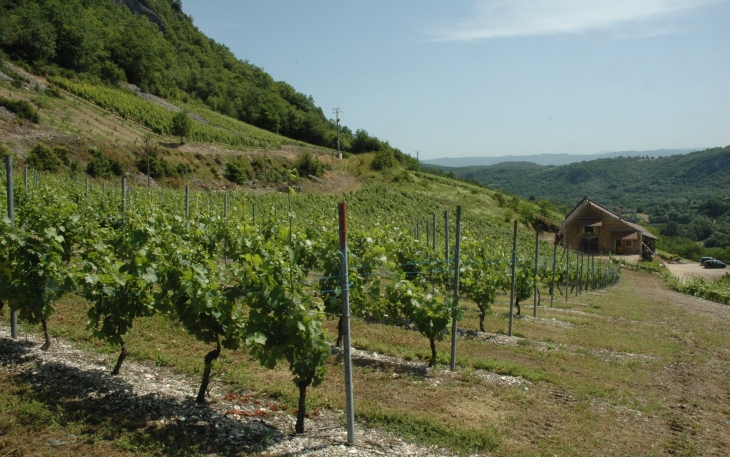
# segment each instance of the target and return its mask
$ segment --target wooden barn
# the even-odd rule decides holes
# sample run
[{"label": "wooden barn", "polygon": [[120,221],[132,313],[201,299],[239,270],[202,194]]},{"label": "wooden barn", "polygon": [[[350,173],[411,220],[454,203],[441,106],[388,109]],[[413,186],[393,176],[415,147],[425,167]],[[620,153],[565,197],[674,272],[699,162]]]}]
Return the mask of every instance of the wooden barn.
[{"label": "wooden barn", "polygon": [[657,237],[640,225],[628,221],[619,214],[615,213],[585,197],[568,215],[561,225],[558,236],[563,245],[586,252],[599,253],[628,254],[642,254],[642,249],[655,252]]}]

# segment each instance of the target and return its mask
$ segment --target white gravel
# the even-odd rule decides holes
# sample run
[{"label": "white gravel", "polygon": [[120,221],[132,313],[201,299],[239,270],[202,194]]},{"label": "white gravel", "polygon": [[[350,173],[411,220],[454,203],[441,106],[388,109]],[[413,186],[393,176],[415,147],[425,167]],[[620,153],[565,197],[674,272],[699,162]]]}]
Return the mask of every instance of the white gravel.
[{"label": "white gravel", "polygon": [[[279,408],[275,402],[252,393],[225,393],[225,384],[213,383],[208,404],[201,406],[194,402],[199,380],[182,375],[168,368],[126,361],[119,376],[109,375],[117,354],[107,355],[81,350],[75,344],[55,338],[51,349],[45,352],[40,349],[42,341],[37,335],[28,335],[12,341],[7,325],[0,326],[0,370],[13,374],[27,383],[57,391],[64,396],[91,401],[99,401],[99,408],[122,409],[128,413],[143,417],[147,423],[162,427],[185,427],[200,433],[223,450],[224,454],[259,452],[264,455],[279,456],[381,456],[385,455],[440,456],[453,455],[448,450],[411,443],[385,432],[356,424],[356,446],[347,446],[344,413],[340,411],[323,411],[305,423],[306,434],[294,434],[295,417]],[[475,370],[480,377],[504,384],[518,383],[518,378],[501,376]],[[355,358],[375,357],[362,351],[355,351]],[[439,376],[454,376],[445,370],[438,370]]]}]

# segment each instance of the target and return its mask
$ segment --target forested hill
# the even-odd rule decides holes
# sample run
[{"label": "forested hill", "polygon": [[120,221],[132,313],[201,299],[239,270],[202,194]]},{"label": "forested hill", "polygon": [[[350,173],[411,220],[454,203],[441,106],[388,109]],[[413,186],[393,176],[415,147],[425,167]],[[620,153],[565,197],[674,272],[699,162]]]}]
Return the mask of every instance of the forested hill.
[{"label": "forested hill", "polygon": [[549,199],[555,203],[566,205],[575,204],[584,196],[613,207],[620,205],[631,207],[660,202],[684,202],[705,200],[719,195],[726,196],[730,193],[730,146],[722,148],[714,148],[688,154],[654,158],[648,157],[622,157],[589,161],[560,166],[542,166],[525,162],[514,162],[479,167],[441,168],[447,172],[451,172],[460,177],[475,179],[492,187],[527,198]]},{"label": "forested hill", "polygon": [[[113,86],[123,81],[139,86],[142,90],[175,102],[202,102],[214,110],[242,121],[291,138],[317,145],[330,147],[336,135],[336,127],[310,97],[298,92],[290,84],[275,81],[269,74],[247,61],[238,60],[228,48],[207,37],[193,25],[192,18],[184,14],[181,0],[0,0],[0,48],[7,58],[24,64],[35,73],[49,76],[54,75],[107,83]],[[363,128],[354,134],[346,127],[341,127],[342,149],[354,152],[390,149],[390,145],[369,135]]]}]

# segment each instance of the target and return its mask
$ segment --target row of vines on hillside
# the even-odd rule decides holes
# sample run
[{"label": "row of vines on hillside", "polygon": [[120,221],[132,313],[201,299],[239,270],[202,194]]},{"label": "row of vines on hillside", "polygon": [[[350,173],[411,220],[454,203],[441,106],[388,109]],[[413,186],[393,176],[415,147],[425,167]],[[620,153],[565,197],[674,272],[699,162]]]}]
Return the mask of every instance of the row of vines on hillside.
[{"label": "row of vines on hillside", "polygon": [[[60,77],[51,76],[49,82],[120,116],[125,119],[129,119],[139,123],[149,128],[156,133],[169,135],[173,134],[173,118],[175,113],[163,107],[127,91],[106,86],[92,84],[85,82],[75,81]],[[235,146],[250,147],[281,146],[282,144],[307,145],[302,142],[289,139],[230,118],[206,109],[202,109],[208,124],[196,121],[190,123],[189,139],[199,142],[212,143],[221,143]],[[192,107],[198,111],[202,110]]]},{"label": "row of vines on hillside", "polygon": [[[244,345],[264,367],[273,368],[282,360],[289,364],[303,406],[307,388],[321,383],[330,349],[322,327],[323,319],[340,315],[341,263],[338,252],[335,196],[246,193],[195,193],[188,203],[180,192],[170,190],[121,192],[116,186],[94,183],[88,186],[68,179],[43,175],[40,185],[15,191],[16,218],[14,227],[7,218],[0,224],[0,297],[27,322],[43,324],[49,346],[48,323],[62,294],[76,293],[88,300],[88,327],[95,336],[121,347],[114,373],[120,372],[128,350],[125,338],[138,318],[160,313],[175,320],[193,337],[210,346],[197,399],[204,402],[213,363],[223,349],[234,350]],[[452,253],[445,253],[445,224],[433,225],[433,202],[424,197],[403,193],[378,185],[365,185],[362,190],[341,196],[350,205],[349,290],[353,316],[384,323],[409,323],[431,343],[431,367],[436,361],[435,342],[443,338],[452,321],[462,311],[450,294],[453,270]],[[510,288],[511,234],[499,225],[467,213],[464,218],[460,288],[478,304],[483,320],[498,291]],[[552,286],[552,256],[543,256],[534,275],[532,236],[522,235],[518,244],[516,300],[528,300],[538,285]],[[619,268],[603,262],[597,272],[558,265],[556,284],[607,284],[616,280]],[[304,407],[297,417],[297,431],[303,431]],[[543,252],[553,251],[544,242]]]}]

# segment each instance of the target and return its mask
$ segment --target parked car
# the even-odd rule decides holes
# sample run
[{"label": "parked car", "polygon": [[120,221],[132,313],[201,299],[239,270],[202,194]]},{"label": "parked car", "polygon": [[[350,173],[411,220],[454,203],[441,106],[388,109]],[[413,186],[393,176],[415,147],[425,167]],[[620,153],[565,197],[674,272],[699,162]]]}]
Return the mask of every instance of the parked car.
[{"label": "parked car", "polygon": [[709,260],[714,260],[714,258],[712,257],[706,256],[708,257],[701,257],[700,261],[700,265],[703,266],[704,266],[705,262]]},{"label": "parked car", "polygon": [[704,262],[704,268],[718,268],[722,269],[726,268],[726,264],[719,260],[713,259],[711,259]]}]

